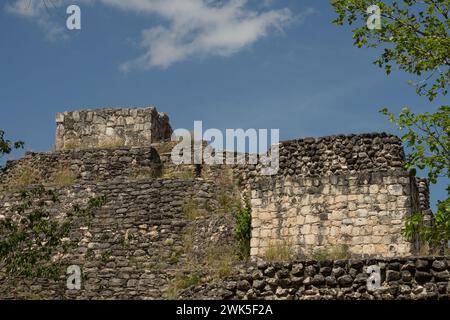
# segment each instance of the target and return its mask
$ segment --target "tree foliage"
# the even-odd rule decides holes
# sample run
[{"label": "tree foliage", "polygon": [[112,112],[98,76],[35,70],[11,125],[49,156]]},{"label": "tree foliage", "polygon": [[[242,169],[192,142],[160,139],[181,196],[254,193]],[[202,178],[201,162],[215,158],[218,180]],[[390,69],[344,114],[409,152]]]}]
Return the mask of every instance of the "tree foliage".
[{"label": "tree foliage", "polygon": [[12,142],[9,140],[5,139],[4,134],[5,134],[3,130],[0,130],[0,158],[7,154],[11,153],[11,152],[13,148],[17,149],[19,148],[23,148],[24,144],[24,142],[20,141]]},{"label": "tree foliage", "polygon": [[422,241],[429,245],[430,249],[435,252],[439,252],[443,247],[445,253],[448,253],[448,243],[450,240],[450,197],[445,200],[438,202],[438,210],[434,217],[434,223],[430,224],[426,221],[424,221],[424,215],[420,213],[414,213],[406,222],[404,232],[405,238],[411,239],[416,235],[418,235]]},{"label": "tree foliage", "polygon": [[246,259],[250,254],[250,249],[251,227],[251,207],[248,199],[245,199],[245,205],[240,205],[232,212],[236,220],[236,224],[234,232],[234,236],[237,242],[240,249],[241,258]]},{"label": "tree foliage", "polygon": [[[350,25],[356,24],[360,25],[353,30],[354,45],[358,47],[383,47],[382,53],[374,63],[385,69],[386,73],[390,74],[394,64],[406,72],[423,78],[416,82],[410,81],[416,86],[416,90],[419,95],[426,95],[431,101],[439,94],[447,94],[450,78],[450,38],[449,34],[450,24],[450,0],[418,0],[388,1],[353,0],[333,0],[332,4],[338,16],[333,22],[339,25],[346,23]],[[381,11],[381,28],[371,30],[367,27],[366,22],[370,15],[366,12],[368,7],[374,4],[378,5]]]},{"label": "tree foliage", "polygon": [[433,113],[424,112],[416,115],[407,108],[402,110],[398,117],[385,108],[380,111],[389,117],[390,121],[397,124],[400,130],[407,130],[402,139],[410,149],[411,153],[407,155],[406,163],[407,169],[411,170],[415,174],[416,168],[428,171],[428,178],[431,183],[436,183],[440,177],[445,177],[450,178],[450,106],[442,106],[437,112]]},{"label": "tree foliage", "polygon": [[75,205],[62,218],[57,218],[51,213],[59,202],[58,196],[54,191],[46,189],[42,184],[20,192],[20,202],[12,207],[12,214],[0,220],[0,275],[8,275],[14,277],[34,278],[36,277],[57,278],[61,275],[64,255],[80,241],[78,233],[71,234],[71,229],[77,225],[89,224],[90,220],[95,216],[96,209],[101,208],[107,201],[105,196],[90,198],[85,208]]},{"label": "tree foliage", "polygon": [[[432,102],[438,95],[446,96],[450,82],[450,0],[401,0],[381,1],[359,0],[333,0],[331,2],[338,16],[333,22],[339,25],[358,25],[353,31],[354,45],[358,47],[381,48],[381,55],[373,62],[385,70],[386,74],[390,75],[393,65],[421,80],[408,82],[414,85],[418,95],[425,96]],[[401,130],[407,132],[401,137],[411,150],[406,159],[406,166],[413,174],[418,169],[427,171],[430,183],[436,183],[440,177],[449,178],[450,156],[450,107],[444,104],[434,113],[425,112],[417,114],[405,107],[397,117],[386,108],[380,110]],[[438,202],[433,224],[427,225],[424,221],[424,216],[420,213],[413,214],[406,223],[404,234],[410,239],[417,233],[423,241],[433,246],[447,244],[450,239],[450,186],[447,186],[448,198]],[[367,28],[367,21],[373,13],[368,9],[372,4],[379,7],[380,28]]]}]

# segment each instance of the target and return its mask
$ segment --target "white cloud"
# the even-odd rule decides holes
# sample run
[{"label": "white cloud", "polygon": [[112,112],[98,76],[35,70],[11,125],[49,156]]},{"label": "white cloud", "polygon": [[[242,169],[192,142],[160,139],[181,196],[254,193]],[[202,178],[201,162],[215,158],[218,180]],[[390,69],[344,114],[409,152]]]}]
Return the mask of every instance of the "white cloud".
[{"label": "white cloud", "polygon": [[50,10],[54,9],[52,2],[45,2],[45,0],[40,1],[32,0],[16,0],[15,2],[7,3],[5,6],[5,10],[10,13],[23,17],[36,22],[39,27],[44,31],[48,39],[53,40],[57,38],[64,37],[64,30],[65,24],[57,24],[54,20],[50,19]]},{"label": "white cloud", "polygon": [[[141,45],[146,52],[136,59],[122,65],[122,70],[133,68],[167,67],[174,63],[193,56],[203,56],[207,55],[230,56],[267,35],[270,29],[276,28],[281,29],[291,18],[291,13],[288,9],[267,11],[260,13],[245,9],[245,1],[231,1],[223,5],[218,6],[201,0],[184,1],[180,0],[173,0],[162,3],[158,2],[155,7],[145,7],[149,9],[156,10],[158,14],[168,20],[168,26],[160,26],[142,31]],[[184,5],[178,5],[181,1]],[[111,2],[112,0],[102,0]]]},{"label": "white cloud", "polygon": [[[230,56],[266,36],[273,30],[281,30],[294,19],[290,9],[251,9],[246,0],[172,0],[97,0],[99,3],[136,14],[161,17],[164,23],[142,31],[139,42],[143,52],[140,56],[121,65],[121,71],[127,71],[133,69],[146,69],[154,67],[166,68],[175,63],[192,57],[203,56]],[[46,18],[42,18],[45,8],[40,1],[33,1],[33,7],[25,10],[25,6],[30,0],[17,0],[9,7],[9,11],[20,15],[38,20],[47,31],[59,32]],[[269,5],[273,1],[265,2]],[[45,25],[45,20],[50,25]]]}]

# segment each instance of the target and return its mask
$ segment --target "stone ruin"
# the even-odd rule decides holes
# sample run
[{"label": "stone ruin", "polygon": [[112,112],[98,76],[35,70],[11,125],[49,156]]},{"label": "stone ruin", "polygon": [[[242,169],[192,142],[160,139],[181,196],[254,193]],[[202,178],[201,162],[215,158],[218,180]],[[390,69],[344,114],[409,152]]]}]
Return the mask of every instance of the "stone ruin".
[{"label": "stone ruin", "polygon": [[[198,258],[209,248],[220,248],[233,242],[234,217],[219,213],[220,178],[225,171],[230,172],[240,193],[249,199],[251,206],[251,228],[250,255],[263,273],[253,278],[254,267],[249,267],[252,274],[242,288],[235,284],[243,279],[221,282],[211,287],[207,286],[195,291],[204,296],[223,298],[242,298],[285,297],[291,295],[289,290],[272,281],[273,286],[261,283],[263,276],[273,277],[272,271],[266,272],[267,268],[292,273],[289,277],[298,278],[307,263],[293,273],[293,264],[273,265],[264,262],[268,251],[289,249],[291,260],[310,259],[318,252],[344,246],[351,257],[361,259],[377,259],[388,265],[392,259],[400,259],[400,265],[408,265],[408,257],[416,255],[420,249],[418,239],[407,241],[401,234],[406,216],[416,212],[424,212],[430,217],[428,185],[426,180],[413,177],[403,167],[404,155],[401,139],[385,133],[356,134],[292,140],[280,142],[280,170],[275,176],[261,176],[259,165],[187,165],[182,168],[171,164],[169,142],[172,131],[168,117],[154,108],[109,109],[66,112],[57,114],[56,150],[49,152],[27,152],[22,159],[7,162],[4,170],[0,172],[0,219],[17,216],[13,205],[20,202],[20,190],[39,183],[58,194],[59,200],[52,209],[55,219],[75,206],[84,206],[89,197],[104,195],[108,201],[86,226],[82,220],[71,227],[77,240],[77,249],[63,257],[64,263],[81,267],[86,279],[81,291],[67,290],[63,280],[34,279],[31,286],[22,278],[11,278],[0,274],[0,298],[26,297],[37,292],[45,298],[165,298],[171,283],[192,259],[184,250],[188,233],[191,249]],[[332,287],[345,287],[357,282],[369,260],[353,266],[351,261],[340,266],[342,274],[336,275]],[[433,279],[431,265],[439,264],[439,272],[448,272],[448,263],[433,258],[425,269],[430,273],[419,280],[442,282],[443,274]],[[202,204],[201,213],[193,218],[186,214],[186,200]],[[303,279],[302,290],[309,290],[314,284]],[[336,280],[347,276],[343,284]],[[316,284],[329,286],[324,280]],[[396,276],[385,281],[398,281]],[[323,269],[319,263],[313,268]],[[235,288],[228,293],[226,287]]]},{"label": "stone ruin", "polygon": [[159,112],[153,107],[146,108],[113,108],[77,111],[60,113],[56,114],[56,124],[57,124],[55,145],[57,150],[80,148],[97,147],[102,146],[106,147],[123,146],[147,146],[154,142],[165,140],[170,140],[172,130],[169,123],[169,118],[165,113]]}]

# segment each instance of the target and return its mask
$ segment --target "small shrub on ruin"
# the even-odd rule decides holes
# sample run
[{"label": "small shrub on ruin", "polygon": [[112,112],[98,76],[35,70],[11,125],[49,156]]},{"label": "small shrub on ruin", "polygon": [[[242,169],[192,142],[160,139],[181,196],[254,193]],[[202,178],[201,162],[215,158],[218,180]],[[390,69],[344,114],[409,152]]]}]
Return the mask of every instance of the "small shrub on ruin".
[{"label": "small shrub on ruin", "polygon": [[239,254],[241,259],[244,260],[248,258],[250,254],[251,225],[251,209],[249,201],[246,201],[244,206],[242,206],[234,212],[234,216],[236,223],[234,231],[234,237],[236,241],[239,248]]},{"label": "small shrub on ruin", "polygon": [[235,181],[232,170],[228,167],[226,167],[221,170],[217,180],[218,193],[216,197],[219,204],[223,211],[227,213],[232,214],[235,220],[234,238],[238,248],[238,255],[241,260],[246,260],[250,254],[251,221],[251,207],[248,199],[242,199],[239,189]]}]

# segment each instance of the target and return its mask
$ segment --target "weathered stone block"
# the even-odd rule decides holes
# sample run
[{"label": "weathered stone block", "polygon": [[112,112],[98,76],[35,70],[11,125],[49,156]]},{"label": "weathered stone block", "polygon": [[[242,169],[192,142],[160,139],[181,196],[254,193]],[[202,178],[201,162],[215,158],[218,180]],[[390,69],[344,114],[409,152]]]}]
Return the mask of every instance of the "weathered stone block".
[{"label": "weathered stone block", "polygon": [[[116,146],[120,145],[129,146],[149,146],[151,143],[170,139],[172,131],[167,115],[157,112],[155,108],[149,107],[150,108],[132,109],[105,109],[87,110],[59,113],[56,116],[57,129],[56,132],[56,150],[80,148],[80,149],[107,146]],[[125,131],[123,125],[127,125]],[[126,113],[126,117],[121,115]]]}]

